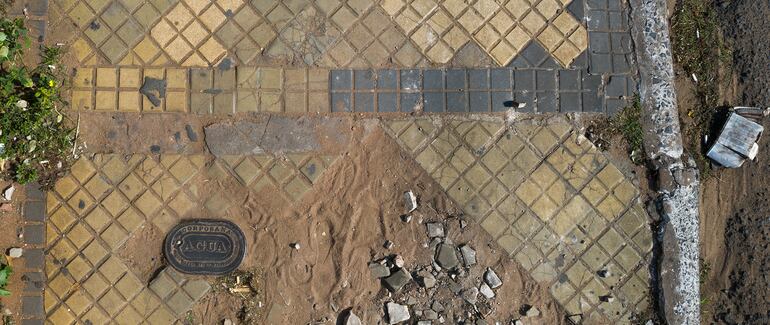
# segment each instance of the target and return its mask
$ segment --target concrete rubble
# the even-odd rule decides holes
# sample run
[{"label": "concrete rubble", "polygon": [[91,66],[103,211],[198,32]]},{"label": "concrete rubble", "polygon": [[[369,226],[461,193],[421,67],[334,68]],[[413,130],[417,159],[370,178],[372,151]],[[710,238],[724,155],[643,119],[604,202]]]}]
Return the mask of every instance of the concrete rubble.
[{"label": "concrete rubble", "polygon": [[397,324],[406,321],[410,319],[410,315],[408,307],[403,305],[397,304],[389,301],[386,305],[388,324]]}]

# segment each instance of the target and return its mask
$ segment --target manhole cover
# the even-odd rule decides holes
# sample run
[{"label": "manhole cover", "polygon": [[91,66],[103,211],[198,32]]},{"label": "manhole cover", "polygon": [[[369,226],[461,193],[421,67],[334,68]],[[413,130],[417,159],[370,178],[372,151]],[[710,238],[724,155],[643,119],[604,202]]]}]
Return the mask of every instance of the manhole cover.
[{"label": "manhole cover", "polygon": [[238,226],[229,221],[219,220],[196,220],[179,224],[170,231],[166,237],[164,245],[164,253],[170,265],[180,272],[191,274],[219,275],[231,272],[239,266],[245,256],[245,238]]}]

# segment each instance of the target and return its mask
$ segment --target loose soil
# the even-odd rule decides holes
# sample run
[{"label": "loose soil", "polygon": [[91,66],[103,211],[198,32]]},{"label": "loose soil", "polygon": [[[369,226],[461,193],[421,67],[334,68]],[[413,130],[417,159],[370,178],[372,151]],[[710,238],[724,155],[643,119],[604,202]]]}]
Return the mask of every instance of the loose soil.
[{"label": "loose soil", "polygon": [[[22,185],[15,184],[16,190],[10,203],[13,207],[13,211],[0,211],[0,244],[0,255],[5,255],[10,247],[23,247],[21,235],[22,231],[22,219],[20,214],[22,203],[25,197]],[[11,296],[7,297],[0,297],[0,323],[4,315],[9,314],[17,324],[21,322],[21,296],[24,286],[21,278],[24,272],[24,261],[22,257],[18,259],[10,259],[9,263],[14,270],[5,289],[11,292]],[[0,180],[0,202],[2,202],[2,193],[11,183]]]},{"label": "loose soil", "polygon": [[[742,168],[734,170],[717,169],[712,172],[712,176],[702,181],[700,209],[701,213],[702,286],[703,323],[734,324],[770,324],[770,293],[766,290],[770,285],[770,277],[766,276],[770,261],[770,223],[767,218],[770,213],[770,201],[767,194],[770,152],[770,144],[766,133],[760,142],[759,157],[753,162],[747,162]],[[728,105],[770,107],[770,58],[767,54],[770,49],[770,40],[766,35],[770,27],[767,18],[770,14],[770,4],[766,1],[740,0],[716,1],[722,24],[723,31],[734,50],[734,75],[722,83],[720,91],[721,101]],[[680,74],[677,79],[677,94],[683,123],[687,123],[686,112],[695,105],[692,80]],[[763,124],[767,130],[770,126],[770,122],[765,120]]]}]

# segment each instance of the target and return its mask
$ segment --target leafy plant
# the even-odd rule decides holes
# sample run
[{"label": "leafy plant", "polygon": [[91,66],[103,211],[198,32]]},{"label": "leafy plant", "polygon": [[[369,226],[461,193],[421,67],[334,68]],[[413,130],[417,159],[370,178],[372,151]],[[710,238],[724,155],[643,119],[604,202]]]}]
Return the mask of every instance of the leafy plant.
[{"label": "leafy plant", "polygon": [[0,165],[5,171],[0,175],[23,184],[41,179],[46,182],[51,183],[67,164],[74,144],[74,133],[70,122],[61,111],[66,105],[61,94],[62,85],[65,77],[57,66],[61,52],[59,48],[42,46],[40,62],[37,66],[30,68],[23,65],[22,60],[25,50],[29,49],[30,43],[22,19],[11,20],[0,17]]},{"label": "leafy plant", "polygon": [[10,265],[0,265],[0,296],[10,296],[11,292],[7,291],[6,288],[7,285],[11,274],[12,274],[12,269]]}]

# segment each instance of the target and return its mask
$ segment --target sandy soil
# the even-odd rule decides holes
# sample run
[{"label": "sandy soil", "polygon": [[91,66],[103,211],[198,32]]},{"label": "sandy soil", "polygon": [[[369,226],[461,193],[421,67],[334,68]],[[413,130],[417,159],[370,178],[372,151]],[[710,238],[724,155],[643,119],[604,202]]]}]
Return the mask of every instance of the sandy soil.
[{"label": "sandy soil", "polygon": [[[9,212],[0,211],[0,245],[0,254],[6,254],[8,249],[12,247],[22,247],[22,240],[19,236],[22,230],[21,226],[22,222],[20,212],[21,208],[21,204],[24,200],[23,188],[17,184],[17,189],[13,197],[12,203],[14,210]],[[24,286],[21,278],[23,274],[23,259],[10,260],[10,264],[14,270],[6,289],[13,294],[8,297],[0,297],[0,322],[3,317],[8,311],[16,322],[20,323],[21,302],[20,297]],[[4,181],[0,181],[0,191],[5,190],[11,183]]]},{"label": "sandy soil", "polygon": [[[341,311],[351,308],[365,323],[374,324],[384,319],[384,302],[405,300],[406,296],[425,297],[425,293],[414,284],[391,296],[370,273],[368,262],[398,253],[404,258],[407,269],[420,265],[430,265],[433,253],[427,247],[428,241],[424,221],[439,221],[447,224],[448,234],[457,244],[467,243],[478,251],[479,264],[494,267],[504,283],[490,307],[489,320],[505,321],[518,318],[518,310],[524,303],[536,306],[542,313],[532,324],[561,324],[563,315],[544,287],[540,287],[519,269],[479,226],[471,221],[465,229],[459,228],[459,212],[440,189],[411,159],[407,159],[396,143],[376,127],[367,137],[364,128],[353,128],[353,140],[342,156],[331,168],[326,170],[320,183],[292,208],[287,201],[277,200],[269,192],[249,196],[235,184],[211,184],[209,190],[224,190],[242,204],[227,211],[228,218],[239,224],[249,239],[249,251],[241,269],[264,268],[265,312],[261,324],[302,324],[336,320]],[[200,303],[195,310],[196,318],[206,323],[223,319],[211,319],[212,307],[215,315],[233,315],[240,305],[220,303],[228,300],[227,294],[217,294]],[[410,223],[403,222],[400,217],[403,213],[403,192],[413,190],[418,194],[421,204]],[[476,267],[466,277],[468,283],[479,281],[485,267]],[[459,297],[454,306],[446,306],[448,310],[465,310]],[[382,245],[387,240],[394,242],[395,247],[388,251]],[[455,295],[444,287],[438,295]],[[292,243],[299,243],[301,248],[295,251],[288,246]]]}]

